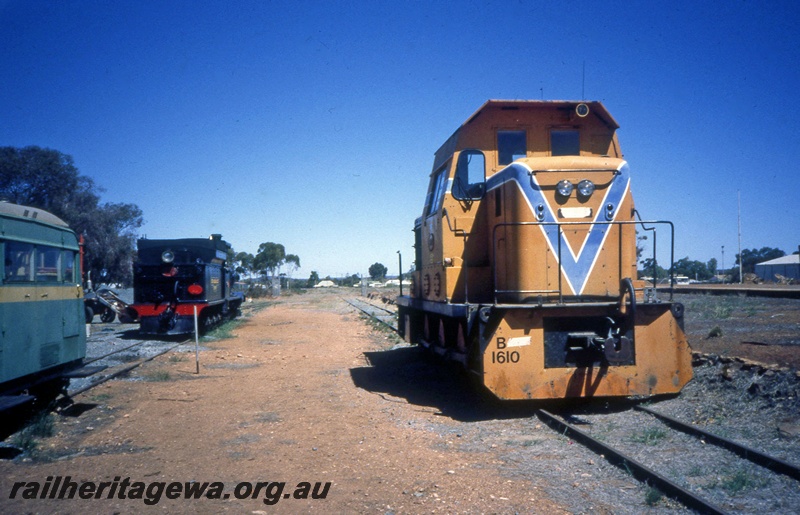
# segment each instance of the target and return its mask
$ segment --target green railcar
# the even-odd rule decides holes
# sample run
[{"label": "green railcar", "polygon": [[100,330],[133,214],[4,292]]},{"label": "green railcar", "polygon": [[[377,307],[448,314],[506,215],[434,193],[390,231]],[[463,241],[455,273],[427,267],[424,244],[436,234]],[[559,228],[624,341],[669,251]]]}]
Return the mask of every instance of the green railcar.
[{"label": "green railcar", "polygon": [[63,383],[65,375],[82,365],[86,352],[86,335],[83,293],[80,274],[80,248],[78,238],[63,220],[45,211],[35,208],[0,202],[0,253],[4,257],[0,272],[0,397],[0,403],[9,396]]}]

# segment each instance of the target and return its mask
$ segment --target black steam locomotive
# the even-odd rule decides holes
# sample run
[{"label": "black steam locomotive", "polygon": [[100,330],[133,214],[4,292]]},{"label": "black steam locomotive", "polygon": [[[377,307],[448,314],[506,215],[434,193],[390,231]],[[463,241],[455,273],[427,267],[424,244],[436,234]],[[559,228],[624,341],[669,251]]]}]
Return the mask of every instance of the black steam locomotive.
[{"label": "black steam locomotive", "polygon": [[194,333],[196,311],[199,329],[204,330],[228,318],[235,318],[244,299],[243,292],[233,291],[237,276],[226,267],[227,252],[230,246],[218,233],[209,238],[169,239],[138,239],[138,258],[134,266],[134,302],[129,308],[129,314],[140,321],[140,333],[166,335]]}]

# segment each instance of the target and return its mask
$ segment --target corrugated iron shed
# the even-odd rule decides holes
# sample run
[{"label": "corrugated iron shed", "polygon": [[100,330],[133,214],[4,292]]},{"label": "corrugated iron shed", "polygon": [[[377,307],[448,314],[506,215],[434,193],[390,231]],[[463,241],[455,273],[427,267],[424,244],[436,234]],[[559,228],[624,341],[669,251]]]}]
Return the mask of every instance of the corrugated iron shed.
[{"label": "corrugated iron shed", "polygon": [[776,281],[776,274],[788,279],[800,280],[800,255],[793,254],[763,262],[755,265],[755,273],[762,279],[766,281]]}]

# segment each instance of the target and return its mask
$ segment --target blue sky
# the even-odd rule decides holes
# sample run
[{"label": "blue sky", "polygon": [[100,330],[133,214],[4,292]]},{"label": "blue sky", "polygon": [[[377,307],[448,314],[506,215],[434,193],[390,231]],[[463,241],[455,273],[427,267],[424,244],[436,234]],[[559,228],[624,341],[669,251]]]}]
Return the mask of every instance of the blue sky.
[{"label": "blue sky", "polygon": [[800,124],[796,101],[800,75],[800,3],[759,1],[695,2],[462,2],[74,1],[0,0],[0,146],[39,145],[72,155],[78,169],[104,189],[102,201],[136,203],[145,213],[141,234],[153,238],[203,237],[218,232],[239,251],[255,252],[261,242],[276,241],[301,258],[302,268],[293,276],[365,274],[372,263],[381,262],[396,274],[398,249],[407,269],[413,258],[413,221],[421,212],[435,149],[487,99],[586,99],[602,101],[621,126],[618,136],[631,170],[636,206],[646,219],[671,219],[676,225],[676,258],[720,259],[725,245],[725,266],[732,266],[737,249],[737,192],[741,192],[742,248],[778,247],[791,254],[800,242],[800,173],[793,159],[800,150]]}]

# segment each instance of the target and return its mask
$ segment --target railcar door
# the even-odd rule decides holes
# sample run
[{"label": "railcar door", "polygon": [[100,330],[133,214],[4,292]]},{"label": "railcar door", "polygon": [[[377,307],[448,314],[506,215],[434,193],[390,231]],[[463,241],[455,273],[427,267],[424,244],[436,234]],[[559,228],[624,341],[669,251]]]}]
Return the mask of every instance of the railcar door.
[{"label": "railcar door", "polygon": [[75,274],[76,252],[47,245],[36,245],[34,256],[35,307],[34,311],[39,333],[37,342],[40,346],[39,355],[40,366],[44,368],[68,362],[83,357],[82,341],[84,316],[84,309],[80,287],[76,281]]},{"label": "railcar door", "polygon": [[34,310],[36,323],[39,327],[40,364],[43,369],[58,364],[60,360],[60,350],[64,327],[63,323],[57,323],[63,320],[63,302],[60,298],[63,289],[59,286],[59,274],[61,254],[60,249],[43,245],[37,245],[34,254],[34,271],[35,295]]},{"label": "railcar door", "polygon": [[84,326],[85,322],[83,296],[79,280],[77,276],[79,269],[77,252],[70,250],[62,250],[62,258],[60,266],[62,271],[61,275],[64,301],[63,320],[64,329],[63,334],[66,339],[77,335],[84,334]]}]

